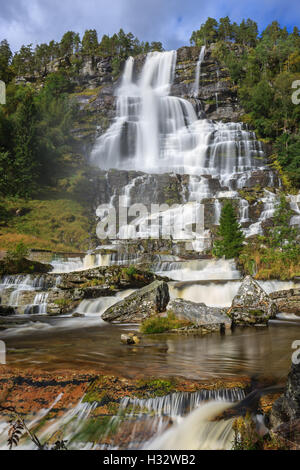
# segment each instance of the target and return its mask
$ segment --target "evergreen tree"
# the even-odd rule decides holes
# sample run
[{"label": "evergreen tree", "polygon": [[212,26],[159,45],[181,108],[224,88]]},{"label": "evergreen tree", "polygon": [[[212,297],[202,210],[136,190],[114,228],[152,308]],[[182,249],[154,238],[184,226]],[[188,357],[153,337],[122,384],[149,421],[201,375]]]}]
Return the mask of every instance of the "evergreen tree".
[{"label": "evergreen tree", "polygon": [[17,110],[15,117],[15,138],[14,159],[15,181],[15,188],[16,194],[22,197],[30,197],[37,188],[38,171],[37,150],[37,112],[34,100],[34,93],[32,89],[26,88],[23,92],[22,100]]},{"label": "evergreen tree", "polygon": [[245,238],[240,225],[238,222],[234,207],[232,205],[228,200],[224,205],[221,212],[220,221],[220,225],[219,229],[217,233],[217,239],[214,244],[213,251],[214,256],[221,258],[221,257],[225,256],[225,258],[233,258],[238,256],[242,250],[244,238]]}]

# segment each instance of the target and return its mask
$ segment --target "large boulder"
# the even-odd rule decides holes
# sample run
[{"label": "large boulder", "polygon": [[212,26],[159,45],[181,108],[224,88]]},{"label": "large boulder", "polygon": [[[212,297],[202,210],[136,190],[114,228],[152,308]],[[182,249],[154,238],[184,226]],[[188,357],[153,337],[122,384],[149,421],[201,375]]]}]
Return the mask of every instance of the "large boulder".
[{"label": "large boulder", "polygon": [[286,388],[284,394],[277,399],[273,405],[270,415],[270,424],[273,432],[282,439],[283,438],[289,449],[294,447],[299,450],[300,440],[300,363],[298,364],[294,363],[289,374]]},{"label": "large boulder", "polygon": [[270,297],[251,276],[246,276],[232,302],[231,308],[226,313],[231,317],[233,324],[242,325],[267,324],[270,318],[274,318],[278,310],[276,304]]},{"label": "large boulder", "polygon": [[168,283],[157,280],[149,285],[144,287],[133,293],[121,301],[112,306],[102,314],[102,319],[109,322],[132,323],[139,323],[151,316],[164,311],[169,301],[169,296]]},{"label": "large boulder", "polygon": [[222,328],[230,328],[231,324],[231,319],[226,315],[225,310],[220,308],[214,307],[210,307],[203,303],[197,303],[177,298],[168,303],[167,311],[174,314],[177,318],[183,320],[187,320],[196,325],[203,326],[209,325],[213,325]]}]

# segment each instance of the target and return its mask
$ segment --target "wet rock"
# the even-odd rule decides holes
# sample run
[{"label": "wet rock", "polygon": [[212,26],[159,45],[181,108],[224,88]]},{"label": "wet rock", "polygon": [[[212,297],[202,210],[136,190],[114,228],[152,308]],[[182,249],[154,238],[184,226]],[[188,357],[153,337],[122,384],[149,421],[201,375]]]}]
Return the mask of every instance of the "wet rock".
[{"label": "wet rock", "polygon": [[270,294],[270,298],[274,300],[274,301],[277,306],[279,312],[289,313],[300,314],[300,288],[292,288],[294,289],[285,290],[274,292]]},{"label": "wet rock", "polygon": [[109,322],[134,323],[140,323],[145,319],[157,313],[165,311],[167,305],[169,301],[169,290],[166,282],[157,280],[150,284],[150,285],[138,290],[105,311],[102,315],[102,319]]},{"label": "wet rock", "polygon": [[240,325],[251,325],[268,323],[269,318],[274,318],[277,312],[277,307],[274,301],[270,297],[251,276],[246,276],[232,302],[231,308],[228,310],[227,314],[231,317],[233,324]]},{"label": "wet rock", "polygon": [[128,333],[130,334],[121,334],[121,341],[123,344],[127,344],[129,345],[134,344],[138,344],[140,343],[140,339],[137,335],[133,333]]},{"label": "wet rock", "polygon": [[223,329],[223,325],[228,329],[231,325],[231,319],[225,314],[225,309],[214,307],[210,307],[203,303],[196,303],[178,298],[169,302],[167,307],[167,311],[174,314],[177,318],[183,320],[187,320],[196,325],[206,327],[211,331],[211,327],[214,327],[213,330],[218,330]]},{"label": "wet rock", "polygon": [[[279,399],[275,401],[271,411],[270,420],[272,427],[275,431],[284,424],[288,424],[292,426],[293,423],[300,420],[300,364],[292,364],[291,370],[288,376],[287,386],[283,395]],[[299,440],[300,443],[300,437]]]},{"label": "wet rock", "polygon": [[14,315],[16,313],[14,308],[10,306],[6,305],[0,305],[0,316],[7,316]]}]

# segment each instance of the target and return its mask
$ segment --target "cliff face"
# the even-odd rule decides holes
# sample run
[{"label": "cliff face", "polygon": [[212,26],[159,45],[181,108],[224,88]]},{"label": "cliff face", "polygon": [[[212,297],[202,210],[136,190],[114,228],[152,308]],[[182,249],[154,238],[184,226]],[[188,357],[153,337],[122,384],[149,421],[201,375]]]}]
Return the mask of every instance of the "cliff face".
[{"label": "cliff face", "polygon": [[[205,118],[213,121],[209,130],[204,129],[208,136],[207,155],[201,165],[206,167],[203,173],[196,172],[196,177],[167,169],[165,173],[143,170],[142,164],[137,171],[123,169],[103,170],[103,162],[100,157],[94,166],[89,166],[89,157],[98,139],[105,134],[114,121],[117,114],[117,102],[116,91],[121,82],[121,75],[114,79],[111,58],[84,57],[76,72],[69,73],[71,65],[68,58],[58,60],[46,66],[43,77],[22,77],[18,82],[40,80],[49,73],[65,69],[76,90],[72,95],[79,105],[78,121],[74,127],[73,133],[78,143],[77,151],[85,156],[87,162],[86,171],[86,183],[83,196],[88,198],[93,211],[101,204],[113,204],[117,209],[120,196],[126,196],[127,202],[144,204],[150,212],[150,204],[183,204],[200,198],[204,207],[205,229],[209,229],[213,235],[216,229],[223,201],[230,199],[239,212],[241,224],[245,230],[249,229],[249,235],[263,232],[272,222],[274,200],[280,181],[278,174],[268,166],[268,160],[262,156],[263,145],[256,140],[254,133],[244,131],[242,127],[232,123],[240,121],[243,113],[237,97],[237,89],[226,71],[214,57],[214,44],[205,50],[199,68],[200,47],[183,47],[177,50],[175,68],[169,96],[181,98],[192,105],[198,119]],[[134,58],[133,71],[133,83],[137,84],[139,75],[145,63],[146,55],[141,55]],[[123,126],[121,139],[115,146],[123,145],[122,139],[126,140],[126,146],[136,145],[128,138],[129,134],[126,121]],[[214,121],[228,123],[227,127],[218,128]],[[199,71],[199,85],[195,93],[195,80]],[[203,131],[200,127],[196,132],[194,139]],[[225,171],[228,177],[219,177]],[[248,228],[256,224],[253,231]],[[196,195],[203,191],[202,197]],[[112,167],[121,168],[112,163]],[[265,193],[267,187],[271,192]]]}]

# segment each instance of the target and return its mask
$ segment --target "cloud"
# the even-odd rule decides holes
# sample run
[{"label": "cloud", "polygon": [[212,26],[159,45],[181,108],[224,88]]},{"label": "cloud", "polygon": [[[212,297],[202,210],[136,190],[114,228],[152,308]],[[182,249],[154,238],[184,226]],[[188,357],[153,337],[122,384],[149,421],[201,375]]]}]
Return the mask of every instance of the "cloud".
[{"label": "cloud", "polygon": [[290,0],[288,7],[280,0],[254,0],[250,2],[246,0],[213,0],[209,2],[202,0],[55,0],[0,0],[0,39],[7,38],[13,50],[17,50],[22,44],[47,42],[53,39],[59,41],[66,30],[72,30],[83,34],[86,29],[96,28],[100,37],[104,34],[112,34],[122,28],[127,32],[131,31],[142,40],[161,40],[166,48],[175,48],[188,43],[192,31],[197,28],[210,16],[217,18],[228,15],[234,22],[249,17],[257,21],[260,29],[264,27],[276,18],[281,24],[289,27],[300,24],[300,10],[298,6],[298,0]]}]

